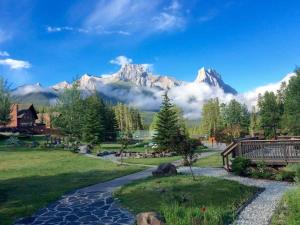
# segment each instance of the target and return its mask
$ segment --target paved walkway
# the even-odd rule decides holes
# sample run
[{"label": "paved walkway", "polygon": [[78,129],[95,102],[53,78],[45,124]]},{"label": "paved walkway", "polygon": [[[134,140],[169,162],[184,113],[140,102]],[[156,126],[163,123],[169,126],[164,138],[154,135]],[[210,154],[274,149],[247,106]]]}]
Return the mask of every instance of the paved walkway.
[{"label": "paved walkway", "polygon": [[[107,182],[94,185],[81,189],[67,195],[62,196],[60,200],[39,211],[31,217],[19,221],[15,225],[23,225],[27,224],[38,225],[120,225],[133,225],[135,216],[126,210],[119,207],[112,197],[112,192],[119,187],[136,180],[150,176],[154,168],[149,169],[112,180]],[[246,185],[251,185],[266,188],[262,193],[240,213],[237,224],[242,225],[267,225],[280,199],[285,191],[292,187],[289,183],[259,180],[244,178],[232,175],[228,173],[223,169],[219,168],[194,168],[193,171],[198,175],[212,176],[230,180],[235,180]],[[189,173],[189,168],[181,167],[178,172]],[[210,154],[203,153],[201,157],[205,157]]]}]

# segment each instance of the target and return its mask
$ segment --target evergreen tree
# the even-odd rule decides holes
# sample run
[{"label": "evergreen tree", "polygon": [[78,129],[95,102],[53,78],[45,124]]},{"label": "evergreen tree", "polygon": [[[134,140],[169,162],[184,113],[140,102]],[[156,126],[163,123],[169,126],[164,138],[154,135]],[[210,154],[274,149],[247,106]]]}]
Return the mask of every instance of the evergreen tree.
[{"label": "evergreen tree", "polygon": [[85,102],[85,114],[83,128],[83,139],[88,142],[96,143],[100,143],[104,138],[104,121],[103,119],[104,113],[103,105],[100,98],[95,94],[86,99]]},{"label": "evergreen tree", "polygon": [[115,112],[111,106],[106,106],[104,112],[104,124],[105,130],[104,139],[107,141],[114,141],[117,139],[117,135],[118,125]]},{"label": "evergreen tree", "polygon": [[284,126],[287,130],[289,134],[294,135],[300,135],[300,68],[299,68],[294,72],[296,72],[296,76],[291,78],[288,85],[286,89],[285,96],[284,107],[283,124]]},{"label": "evergreen tree", "polygon": [[261,127],[264,131],[265,137],[269,138],[276,137],[276,131],[279,127],[281,117],[279,104],[278,104],[276,96],[273,92],[266,92],[263,96],[259,98],[258,107],[259,105],[260,123]]},{"label": "evergreen tree", "polygon": [[171,102],[166,92],[163,96],[163,100],[161,105],[160,110],[157,114],[157,122],[155,126],[155,131],[154,140],[158,145],[159,150],[162,151],[168,151],[172,150],[173,142],[173,138],[177,131],[179,126],[178,125],[178,116],[175,109],[174,110],[174,106]]},{"label": "evergreen tree", "polygon": [[11,101],[10,97],[9,88],[6,81],[1,77],[0,78],[0,125],[6,125],[10,120],[11,105]]},{"label": "evergreen tree", "polygon": [[260,128],[259,116],[257,112],[255,107],[253,107],[250,115],[250,120],[249,131],[251,136],[254,136],[255,134]]}]

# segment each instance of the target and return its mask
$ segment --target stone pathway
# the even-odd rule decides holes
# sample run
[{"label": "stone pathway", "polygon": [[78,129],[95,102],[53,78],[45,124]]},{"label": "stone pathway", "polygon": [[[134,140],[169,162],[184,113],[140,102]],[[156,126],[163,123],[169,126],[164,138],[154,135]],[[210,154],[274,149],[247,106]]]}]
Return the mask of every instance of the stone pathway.
[{"label": "stone pathway", "polygon": [[[219,168],[193,168],[194,173],[197,175],[211,176],[220,178],[230,180],[236,181],[242,184],[250,186],[254,186],[264,188],[264,191],[257,196],[254,200],[243,209],[239,215],[235,224],[240,225],[269,225],[271,218],[277,207],[284,193],[294,187],[294,185],[286,182],[280,182],[265,180],[248,178],[244,177],[236,176],[229,173],[223,169]],[[184,173],[189,173],[189,168],[183,167],[178,170]]]},{"label": "stone pathway", "polygon": [[[30,224],[35,225],[123,225],[132,225],[134,222],[134,215],[119,206],[112,198],[112,194],[117,188],[136,180],[145,178],[149,176],[155,168],[149,168],[149,169],[112,180],[107,182],[101,183],[80,189],[72,193],[62,196],[61,199],[45,208],[40,210],[32,216],[18,221],[15,225],[26,225]],[[267,225],[280,199],[285,192],[293,186],[287,183],[252,179],[232,175],[221,168],[198,168],[196,167],[192,169],[196,175],[212,176],[230,180],[234,180],[246,185],[256,186],[265,188],[265,191],[263,192],[247,206],[242,211],[239,216],[236,224],[243,225]],[[181,167],[178,172],[189,173],[189,168],[185,167]],[[200,157],[206,157],[211,154],[203,154]],[[180,162],[175,163],[180,165]]]},{"label": "stone pathway", "polygon": [[35,214],[29,218],[25,218],[17,222],[15,225],[88,225],[132,225],[134,222],[134,216],[126,210],[119,207],[112,197],[112,192],[118,188],[133,181],[151,176],[151,172],[155,169],[151,168],[146,170],[115,179],[114,180],[94,185],[80,189],[72,193],[65,195],[58,201],[50,205],[46,208],[40,210]]}]

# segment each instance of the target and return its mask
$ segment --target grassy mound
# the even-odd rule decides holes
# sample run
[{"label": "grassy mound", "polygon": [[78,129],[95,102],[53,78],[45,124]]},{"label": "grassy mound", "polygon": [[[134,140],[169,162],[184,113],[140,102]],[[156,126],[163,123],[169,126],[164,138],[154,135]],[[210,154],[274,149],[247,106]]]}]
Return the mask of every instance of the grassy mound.
[{"label": "grassy mound", "polygon": [[194,182],[190,176],[182,175],[177,176],[158,178],[150,178],[132,183],[123,187],[114,194],[120,200],[121,204],[133,212],[138,213],[148,211],[158,211],[165,217],[167,224],[178,225],[196,225],[201,224],[209,225],[228,224],[234,220],[236,210],[252,196],[257,190],[257,188],[245,186],[233,181],[223,180],[211,177],[198,177]]}]

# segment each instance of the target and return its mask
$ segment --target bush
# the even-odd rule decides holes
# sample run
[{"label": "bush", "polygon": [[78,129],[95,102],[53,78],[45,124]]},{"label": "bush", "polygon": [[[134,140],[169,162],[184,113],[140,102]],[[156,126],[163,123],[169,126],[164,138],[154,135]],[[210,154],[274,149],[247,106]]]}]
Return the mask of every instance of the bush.
[{"label": "bush", "polygon": [[291,182],[295,181],[296,176],[296,172],[295,171],[283,170],[285,169],[281,170],[277,173],[279,174],[276,174],[275,179],[279,181],[286,181]]},{"label": "bush", "polygon": [[16,137],[12,136],[4,142],[6,143],[4,144],[8,145],[17,146],[19,146],[23,143]]},{"label": "bush", "polygon": [[247,168],[248,169],[251,163],[252,162],[248,159],[241,157],[236,157],[236,158],[232,160],[232,170],[235,174],[244,176],[247,175],[247,170],[248,172]]}]

